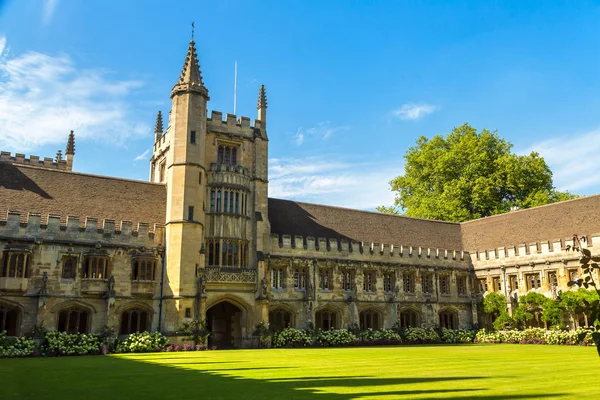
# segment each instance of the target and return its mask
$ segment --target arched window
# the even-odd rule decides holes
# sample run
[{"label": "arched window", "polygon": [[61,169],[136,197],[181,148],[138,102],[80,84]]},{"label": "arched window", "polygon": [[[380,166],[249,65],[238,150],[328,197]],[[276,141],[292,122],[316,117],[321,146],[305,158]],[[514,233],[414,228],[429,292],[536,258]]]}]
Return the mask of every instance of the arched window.
[{"label": "arched window", "polygon": [[120,334],[130,334],[132,333],[149,331],[151,326],[150,321],[150,313],[142,309],[137,308],[133,308],[123,312],[121,318]]},{"label": "arched window", "polygon": [[381,329],[381,315],[379,312],[372,310],[367,310],[360,313],[360,326],[361,330],[365,330],[371,328],[369,329],[377,330]]},{"label": "arched window", "polygon": [[17,251],[6,251],[4,254],[4,259],[2,271],[2,277],[14,278],[28,278],[30,275],[29,267],[30,257],[31,256],[29,252]]},{"label": "arched window", "polygon": [[440,328],[457,329],[458,327],[458,319],[455,313],[448,311],[444,311],[439,314],[440,324]]},{"label": "arched window", "polygon": [[57,330],[61,332],[65,332],[70,334],[75,333],[88,333],[89,331],[90,313],[86,310],[76,307],[61,310],[59,314]]},{"label": "arched window", "polygon": [[413,310],[404,310],[400,312],[399,317],[400,326],[403,328],[418,327],[420,326],[420,317],[419,313]]},{"label": "arched window", "polygon": [[72,257],[68,256],[70,257],[65,257],[63,261],[62,274],[62,279],[76,279],[77,258],[76,257]]},{"label": "arched window", "polygon": [[8,336],[17,336],[19,332],[20,322],[21,313],[19,308],[15,306],[11,306],[0,302],[0,332],[6,331]]},{"label": "arched window", "polygon": [[218,148],[218,157],[217,164],[233,165],[237,165],[237,147],[233,146],[228,146],[220,145]]},{"label": "arched window", "polygon": [[282,331],[284,329],[292,326],[292,313],[288,311],[281,309],[277,309],[269,312],[269,325],[272,330],[276,332]]},{"label": "arched window", "polygon": [[323,310],[316,313],[315,317],[316,321],[316,328],[324,330],[339,329],[339,317],[337,312],[330,310]]},{"label": "arched window", "polygon": [[94,255],[92,256],[87,256],[85,260],[83,269],[82,274],[82,279],[95,279],[104,280],[108,279],[108,257],[103,255]]}]

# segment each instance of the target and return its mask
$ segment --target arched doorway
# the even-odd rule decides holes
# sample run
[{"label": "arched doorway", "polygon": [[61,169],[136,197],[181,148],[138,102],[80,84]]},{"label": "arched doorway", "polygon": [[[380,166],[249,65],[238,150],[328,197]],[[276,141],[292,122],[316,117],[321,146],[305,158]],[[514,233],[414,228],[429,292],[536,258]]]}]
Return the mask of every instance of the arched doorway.
[{"label": "arched doorway", "polygon": [[217,348],[236,348],[241,347],[242,331],[242,310],[238,307],[227,301],[223,301],[211,307],[207,310],[206,317],[207,324],[210,335],[208,341],[209,346],[217,346]]}]

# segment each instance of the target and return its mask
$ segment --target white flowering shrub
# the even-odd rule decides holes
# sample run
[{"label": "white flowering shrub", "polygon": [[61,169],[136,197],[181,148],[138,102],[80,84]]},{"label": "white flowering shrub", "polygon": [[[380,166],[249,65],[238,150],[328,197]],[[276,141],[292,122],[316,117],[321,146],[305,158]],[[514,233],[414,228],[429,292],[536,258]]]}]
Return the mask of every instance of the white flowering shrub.
[{"label": "white flowering shrub", "polygon": [[146,332],[136,333],[128,335],[125,340],[117,344],[116,351],[122,353],[135,353],[156,352],[163,351],[169,344],[169,339],[159,332],[150,333]]},{"label": "white flowering shrub", "polygon": [[287,328],[282,331],[274,333],[272,341],[272,346],[276,348],[306,347],[311,346],[312,342],[311,338],[306,331],[297,329]]},{"label": "white flowering shrub", "polygon": [[546,330],[542,328],[530,328],[523,330],[504,330],[493,332],[489,332],[484,329],[478,331],[475,340],[476,342],[491,343],[533,344],[575,345],[594,345],[592,335],[593,329],[587,328],[579,328],[576,330]]},{"label": "white flowering shrub", "polygon": [[78,333],[72,334],[68,334],[64,332],[58,332],[54,331],[45,333],[45,339],[42,345],[42,354],[48,356],[60,356],[79,355],[100,354],[102,345],[98,334],[84,334]]},{"label": "white flowering shrub", "polygon": [[328,330],[326,331],[318,330],[315,335],[314,341],[316,346],[333,347],[346,346],[355,345],[359,343],[359,338],[353,333],[346,329],[339,329],[335,330]]},{"label": "white flowering shrub", "polygon": [[396,345],[402,343],[402,336],[393,330],[388,330],[384,329],[376,331],[370,328],[360,333],[360,345]]},{"label": "white flowering shrub", "polygon": [[472,330],[460,329],[456,330],[445,328],[441,328],[439,335],[443,343],[472,343],[474,340],[477,332]]},{"label": "white flowering shrub", "polygon": [[8,338],[5,332],[0,332],[0,358],[17,357],[23,357],[30,356],[34,355],[35,347],[35,342],[33,339],[24,337]]},{"label": "white flowering shrub", "polygon": [[430,328],[427,329],[414,327],[404,329],[404,338],[406,343],[411,344],[437,343],[441,343],[441,339],[437,332],[434,329]]}]

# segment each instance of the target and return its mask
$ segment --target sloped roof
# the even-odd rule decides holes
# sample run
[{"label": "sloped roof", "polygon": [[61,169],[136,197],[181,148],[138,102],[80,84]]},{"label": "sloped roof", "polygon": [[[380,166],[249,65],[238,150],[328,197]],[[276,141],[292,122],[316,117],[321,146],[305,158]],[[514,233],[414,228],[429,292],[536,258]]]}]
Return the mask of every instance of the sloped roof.
[{"label": "sloped roof", "polygon": [[455,250],[461,250],[460,224],[456,223],[421,219],[314,204],[279,199],[269,198],[269,217],[272,233],[354,240],[358,242],[370,242],[410,246],[416,246]]},{"label": "sloped roof", "polygon": [[151,224],[165,224],[166,200],[166,185],[145,182],[41,168],[4,162],[0,162],[0,216],[7,211],[19,211],[23,213],[36,212],[43,214],[57,214],[62,217],[79,216],[81,221],[87,217],[96,217],[101,224],[102,219],[110,219],[131,221],[135,227],[138,222],[145,222]]},{"label": "sloped roof", "polygon": [[560,239],[569,239],[575,234],[588,236],[600,233],[600,195],[594,195],[533,208],[520,210],[461,223],[462,238],[464,250],[471,252],[495,249],[501,247],[518,245],[524,243],[528,244],[538,241],[544,241]]}]

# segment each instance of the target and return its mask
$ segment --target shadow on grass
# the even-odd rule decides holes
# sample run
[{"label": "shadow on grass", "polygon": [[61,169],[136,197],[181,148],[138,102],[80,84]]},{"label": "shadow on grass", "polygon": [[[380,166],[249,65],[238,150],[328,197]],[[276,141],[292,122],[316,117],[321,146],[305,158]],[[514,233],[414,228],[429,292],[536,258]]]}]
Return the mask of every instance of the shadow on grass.
[{"label": "shadow on grass", "polygon": [[[242,370],[283,370],[282,374],[288,373],[296,367],[268,367],[219,369],[220,373],[211,371],[187,369],[171,364],[163,364],[145,361],[137,358],[99,357],[68,357],[56,359],[32,359],[10,360],[0,365],[0,397],[4,400],[82,399],[86,400],[151,399],[173,400],[201,398],[214,400],[227,399],[266,399],[347,400],[365,396],[399,398],[406,396],[417,396],[423,400],[435,399],[442,395],[455,399],[496,400],[508,400],[562,397],[562,394],[510,395],[476,394],[472,392],[491,390],[483,384],[487,377],[435,377],[413,378],[409,377],[383,378],[360,376],[340,377],[264,378],[251,379],[231,376],[226,373]],[[423,384],[422,390],[409,387],[404,390],[385,390],[384,386]],[[333,388],[352,388],[353,393],[326,393]],[[464,381],[474,381],[471,388],[456,388]],[[438,382],[444,382],[444,387],[438,389],[431,386]],[[380,387],[381,391],[374,390],[373,387]],[[157,357],[155,361],[165,361]]]}]

